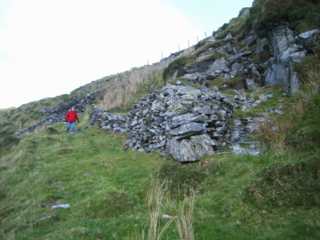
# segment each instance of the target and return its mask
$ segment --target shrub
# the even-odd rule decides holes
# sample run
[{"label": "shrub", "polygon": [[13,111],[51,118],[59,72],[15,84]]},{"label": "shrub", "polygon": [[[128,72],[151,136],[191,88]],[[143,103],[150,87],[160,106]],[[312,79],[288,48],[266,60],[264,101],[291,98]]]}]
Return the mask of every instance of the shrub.
[{"label": "shrub", "polygon": [[296,120],[294,127],[289,130],[287,137],[287,142],[292,146],[299,149],[306,150],[315,150],[320,148],[320,120],[319,122],[320,116],[320,95],[316,95],[310,102],[309,101],[305,107],[305,111],[301,117]]},{"label": "shrub", "polygon": [[299,73],[303,83],[303,90],[298,97],[298,101],[295,105],[295,110],[300,108],[300,112],[295,116],[294,126],[289,130],[287,136],[287,140],[289,144],[296,148],[307,150],[315,149],[320,148],[320,107],[320,71],[318,67],[320,62],[320,59],[316,56],[307,58],[300,66]]},{"label": "shrub", "polygon": [[279,207],[283,206],[288,207],[300,206],[308,208],[316,206],[320,206],[320,170],[319,159],[306,163],[301,163],[286,165],[275,165],[262,171],[258,176],[258,178],[247,190],[247,196],[260,206],[269,205]]},{"label": "shrub", "polygon": [[313,88],[315,84],[320,86],[320,71],[319,67],[320,61],[320,56],[314,55],[312,56],[308,56],[304,59],[302,63],[295,65],[295,70],[298,72],[300,80],[301,80],[305,87],[309,87],[311,85],[312,89]]},{"label": "shrub", "polygon": [[253,5],[251,12],[250,22],[252,26],[259,30],[267,29],[284,22],[289,22],[291,27],[298,31],[304,31],[318,26],[320,18],[320,5],[319,1],[309,0],[256,0]]}]

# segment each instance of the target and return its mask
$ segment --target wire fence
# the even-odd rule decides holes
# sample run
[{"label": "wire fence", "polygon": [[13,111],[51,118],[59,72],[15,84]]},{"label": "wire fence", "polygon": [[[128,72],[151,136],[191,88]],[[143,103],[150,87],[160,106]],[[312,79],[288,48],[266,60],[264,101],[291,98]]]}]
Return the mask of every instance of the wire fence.
[{"label": "wire fence", "polygon": [[[195,37],[188,39],[186,42],[182,43],[178,43],[176,48],[172,50],[165,50],[167,51],[162,50],[160,54],[160,61],[168,57],[173,54],[189,48],[193,46],[199,42],[207,38],[208,36],[207,32],[205,32],[201,35],[198,35]],[[147,65],[150,65],[151,61],[150,59],[147,59]],[[152,63],[159,62],[157,61],[152,61]]]}]

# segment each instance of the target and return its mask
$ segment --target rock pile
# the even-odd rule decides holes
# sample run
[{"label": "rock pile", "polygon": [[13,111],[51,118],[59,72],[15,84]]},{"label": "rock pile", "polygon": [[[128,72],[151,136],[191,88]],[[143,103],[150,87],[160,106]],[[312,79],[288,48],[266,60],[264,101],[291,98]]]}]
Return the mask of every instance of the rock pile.
[{"label": "rock pile", "polygon": [[163,88],[145,97],[137,104],[133,108],[128,115],[128,139],[127,143],[128,147],[138,150],[151,151],[158,150],[167,153],[180,162],[186,162],[195,161],[207,154],[213,153],[217,149],[226,145],[230,138],[230,130],[229,121],[232,115],[233,110],[233,106],[227,98],[217,91],[206,89],[198,89],[188,86],[168,85]]},{"label": "rock pile", "polygon": [[95,109],[91,115],[90,120],[90,124],[93,125],[98,124],[99,127],[106,130],[110,130],[116,133],[123,133],[127,131],[127,118],[125,115],[115,114],[110,113],[97,108],[98,109]]},{"label": "rock pile", "polygon": [[219,92],[217,88],[208,90],[208,88],[197,89],[190,86],[183,86],[179,85],[168,85],[161,89],[148,95],[141,99],[127,115],[114,114],[97,108],[91,115],[90,121],[92,125],[97,124],[100,128],[119,133],[128,133],[127,148],[149,152],[154,151],[158,151],[171,156],[178,161],[183,162],[195,161],[206,155],[212,154],[220,148],[225,146],[230,148],[235,154],[250,154],[254,155],[259,154],[259,150],[255,141],[250,140],[247,136],[257,130],[258,126],[265,120],[264,116],[253,118],[231,118],[233,109],[237,109],[244,112],[248,111],[273,97],[272,93],[262,94],[254,99],[245,94],[245,92],[234,90],[234,97],[225,97]]}]

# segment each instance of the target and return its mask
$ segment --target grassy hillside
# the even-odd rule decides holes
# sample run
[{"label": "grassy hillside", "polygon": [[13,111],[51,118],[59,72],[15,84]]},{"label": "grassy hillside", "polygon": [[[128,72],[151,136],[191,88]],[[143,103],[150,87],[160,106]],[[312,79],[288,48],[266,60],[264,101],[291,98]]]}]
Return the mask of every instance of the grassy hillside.
[{"label": "grassy hillside", "polygon": [[[254,137],[261,142],[264,153],[258,156],[235,156],[227,150],[210,157],[203,158],[199,163],[181,165],[157,153],[149,154],[128,150],[123,147],[126,136],[114,134],[89,126],[87,113],[83,114],[79,132],[73,135],[67,134],[62,123],[44,127],[20,140],[15,137],[16,130],[31,125],[42,117],[44,107],[51,107],[68,100],[73,96],[84,96],[88,93],[103,89],[97,104],[113,111],[126,111],[143,96],[165,84],[176,71],[193,63],[200,54],[223,43],[223,41],[211,42],[201,41],[190,53],[169,61],[160,66],[147,67],[102,79],[75,90],[72,94],[23,105],[19,108],[0,111],[0,240],[127,240],[194,239],[180,236],[184,234],[194,235],[195,240],[267,240],[271,239],[292,240],[311,240],[320,239],[320,97],[319,46],[314,51],[314,56],[308,56],[303,63],[295,66],[302,81],[301,91],[293,97],[285,97],[279,89],[267,88],[276,97],[245,113],[235,111],[235,117],[251,117],[260,115],[281,104],[284,115],[272,115]],[[266,0],[257,0],[249,15],[243,15],[222,27],[217,36],[223,39],[230,31],[240,40],[250,28],[263,32],[276,24],[289,21],[292,28],[299,32],[319,26],[319,1],[288,0],[284,1]],[[52,209],[56,204],[70,204],[68,209]],[[218,53],[206,56],[207,60],[221,58]],[[253,95],[266,89],[259,88]],[[236,80],[229,85],[236,85]],[[183,228],[184,222],[189,227]]]},{"label": "grassy hillside", "polygon": [[[113,135],[97,129],[87,127],[84,120],[80,132],[74,135],[65,134],[63,125],[55,125],[25,138],[8,153],[0,155],[0,239],[33,239],[69,239],[142,239],[142,232],[147,233],[150,228],[149,216],[151,210],[146,199],[155,179],[166,183],[163,200],[160,209],[160,217],[164,214],[175,217],[178,213],[185,194],[196,191],[193,216],[194,239],[320,239],[320,220],[319,148],[299,148],[299,152],[294,150],[295,143],[289,143],[281,151],[270,145],[270,150],[258,157],[242,156],[234,156],[229,153],[222,153],[202,160],[200,164],[182,165],[177,164],[156,154],[148,154],[124,150],[122,146],[125,137]],[[302,135],[313,144],[320,136],[301,131],[306,125],[318,130],[319,124],[311,119],[309,112],[319,114],[320,110],[315,107],[306,109],[297,123],[291,126],[291,132],[285,137]],[[174,221],[164,233],[162,239],[180,239]],[[50,209],[57,203],[70,203],[70,209]],[[160,218],[160,227],[164,227],[169,220]],[[318,95],[311,100],[318,106]],[[308,116],[306,121],[303,116]]]}]

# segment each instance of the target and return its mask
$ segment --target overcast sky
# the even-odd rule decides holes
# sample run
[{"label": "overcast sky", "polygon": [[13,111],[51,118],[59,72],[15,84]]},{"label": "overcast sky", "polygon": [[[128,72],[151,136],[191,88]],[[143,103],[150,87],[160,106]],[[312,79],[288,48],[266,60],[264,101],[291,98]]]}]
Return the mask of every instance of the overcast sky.
[{"label": "overcast sky", "polygon": [[188,40],[193,45],[196,40],[210,34],[224,23],[237,15],[241,8],[251,6],[252,0],[223,1],[219,0],[74,0],[0,0],[0,108],[15,106],[46,97],[50,97],[66,93],[82,85],[102,77],[160,60],[161,56],[167,56],[171,53],[188,46]]}]

